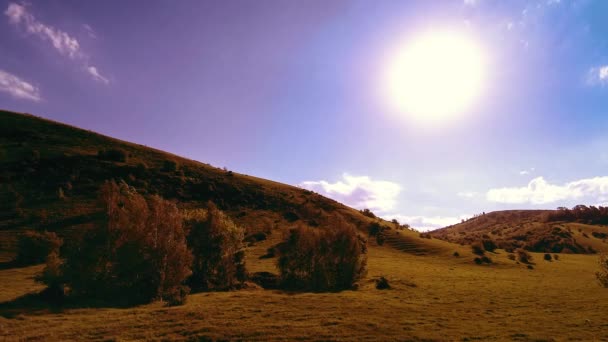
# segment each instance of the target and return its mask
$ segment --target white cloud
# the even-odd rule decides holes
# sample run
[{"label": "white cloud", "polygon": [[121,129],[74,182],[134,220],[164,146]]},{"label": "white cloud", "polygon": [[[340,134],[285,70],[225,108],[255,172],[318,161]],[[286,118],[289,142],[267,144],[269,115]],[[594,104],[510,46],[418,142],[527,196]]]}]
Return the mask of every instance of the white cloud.
[{"label": "white cloud", "polygon": [[[84,64],[85,71],[95,80],[105,84],[109,84],[108,78],[102,76],[96,67],[90,66],[88,62],[89,58],[81,49],[80,43],[77,39],[66,32],[44,23],[38,20],[34,15],[30,13],[25,5],[14,3],[10,3],[4,13],[8,18],[8,22],[22,29],[27,33],[39,37],[41,40],[49,42],[54,49],[62,55]],[[92,38],[96,37],[90,25],[84,25],[85,29]]]},{"label": "white cloud", "polygon": [[608,176],[604,176],[577,180],[561,185],[550,184],[542,177],[538,177],[531,180],[527,186],[522,187],[518,187],[490,189],[486,195],[487,200],[494,202],[517,204],[525,203],[538,204],[550,203],[559,201],[587,199],[594,201],[608,196]]},{"label": "white cloud", "polygon": [[392,215],[387,215],[381,216],[385,219],[389,220],[396,219],[402,224],[406,223],[417,230],[421,231],[425,231],[432,230],[445,227],[453,224],[460,223],[464,219],[470,217],[470,215],[451,216],[411,216],[396,214]]},{"label": "white cloud", "polygon": [[306,181],[299,184],[300,187],[314,191],[357,209],[363,209],[367,208],[380,213],[389,211],[393,208],[396,202],[396,197],[400,194],[401,188],[399,184],[388,181],[378,180],[373,180],[367,176],[354,176],[344,173],[341,180],[331,183],[324,180],[318,181]]},{"label": "white cloud", "polygon": [[478,4],[479,0],[463,0],[463,3],[468,6],[474,6]]},{"label": "white cloud", "polygon": [[94,80],[102,82],[106,84],[110,83],[109,82],[109,80],[105,77],[100,74],[96,67],[92,66],[87,66],[89,67],[86,67],[87,72],[91,75]]},{"label": "white cloud", "polygon": [[8,93],[16,98],[29,100],[37,102],[41,100],[40,94],[38,88],[14,75],[5,71],[0,70],[0,91]]},{"label": "white cloud", "polygon": [[587,79],[588,84],[593,85],[608,85],[608,65],[604,65],[600,66],[591,68],[588,72]]},{"label": "white cloud", "polygon": [[527,170],[522,170],[518,173],[521,175],[528,175],[530,172]]},{"label": "white cloud", "polygon": [[477,192],[467,191],[462,191],[464,192],[459,192],[458,191],[457,196],[465,198],[472,198],[477,196],[478,194]]},{"label": "white cloud", "polygon": [[26,6],[14,3],[10,3],[5,13],[9,18],[9,22],[15,25],[23,27],[27,33],[34,34],[46,41],[49,41],[58,52],[71,58],[76,58],[80,56],[80,45],[77,39],[65,32],[43,23],[37,20],[32,14],[28,12]]}]

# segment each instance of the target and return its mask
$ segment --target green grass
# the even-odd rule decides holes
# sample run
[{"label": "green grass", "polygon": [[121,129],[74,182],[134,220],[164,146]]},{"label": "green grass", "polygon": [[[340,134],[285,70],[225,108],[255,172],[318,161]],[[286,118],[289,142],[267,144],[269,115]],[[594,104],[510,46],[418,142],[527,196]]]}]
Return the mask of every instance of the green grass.
[{"label": "green grass", "polygon": [[[369,273],[359,290],[336,293],[290,293],[261,289],[191,295],[183,307],[165,307],[160,303],[125,309],[107,308],[77,308],[57,312],[42,310],[18,313],[12,318],[0,318],[0,338],[38,340],[200,340],[204,338],[238,340],[447,340],[593,340],[608,339],[608,325],[602,303],[608,302],[608,291],[598,286],[594,278],[597,257],[588,255],[562,255],[560,261],[549,262],[542,260],[542,254],[534,254],[535,269],[531,270],[506,258],[507,253],[501,252],[492,256],[496,264],[489,266],[475,266],[471,261],[473,257],[465,247],[459,250],[461,257],[449,257],[444,255],[416,256],[385,247],[371,247],[369,258]],[[0,271],[3,288],[1,298],[15,297],[38,289],[30,278],[39,268]],[[394,289],[381,291],[375,289],[373,279],[385,275]],[[265,261],[262,265],[251,265],[260,270],[266,270],[274,265]],[[249,250],[253,255],[265,246],[260,245]],[[249,258],[250,264],[255,263],[255,258]]]}]

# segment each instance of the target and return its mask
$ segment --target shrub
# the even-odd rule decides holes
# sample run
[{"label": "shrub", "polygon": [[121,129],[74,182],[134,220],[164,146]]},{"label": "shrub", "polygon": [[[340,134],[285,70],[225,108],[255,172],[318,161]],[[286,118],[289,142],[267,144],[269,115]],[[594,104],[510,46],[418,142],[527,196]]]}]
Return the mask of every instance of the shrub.
[{"label": "shrub", "polygon": [[608,254],[606,253],[601,253],[598,259],[598,262],[600,269],[597,273],[596,271],[596,277],[600,285],[606,288],[608,288]]},{"label": "shrub", "polygon": [[175,172],[177,169],[177,164],[175,161],[169,160],[165,160],[163,163],[162,171],[169,172]]},{"label": "shrub", "polygon": [[387,279],[383,276],[380,277],[380,278],[376,280],[376,289],[380,290],[391,289],[391,287]]},{"label": "shrub", "polygon": [[371,210],[366,208],[367,209],[360,210],[360,211],[364,216],[375,219],[377,217]]},{"label": "shrub", "polygon": [[485,254],[485,250],[483,246],[480,242],[476,242],[472,244],[471,247],[473,254],[479,255],[483,255]]},{"label": "shrub", "polygon": [[453,254],[454,257],[459,257],[460,256],[459,252],[455,251]]},{"label": "shrub", "polygon": [[485,264],[491,264],[492,262],[491,258],[490,258],[486,256],[480,256],[482,257],[478,257],[474,258],[474,262],[478,265]]},{"label": "shrub", "polygon": [[490,239],[486,238],[482,240],[481,243],[483,246],[484,250],[490,252],[494,252],[498,247],[494,241]]},{"label": "shrub", "polygon": [[553,259],[557,261],[558,259],[559,261],[559,255],[558,254],[554,254],[553,257]]},{"label": "shrub", "polygon": [[47,298],[53,300],[60,300],[64,296],[64,292],[62,272],[62,262],[57,251],[53,251],[47,256],[45,268],[44,268],[42,273],[35,278],[36,281],[47,285],[47,289],[45,291]]},{"label": "shrub", "polygon": [[48,256],[52,253],[58,254],[59,250],[64,241],[53,232],[40,232],[28,230],[21,234],[17,243],[17,254],[14,261],[20,265],[28,265],[41,263],[45,262]]},{"label": "shrub", "polygon": [[385,240],[385,234],[384,232],[387,228],[383,226],[378,222],[373,222],[369,225],[368,229],[368,233],[369,237],[375,237],[378,245],[383,245],[383,244]]},{"label": "shrub", "polygon": [[552,261],[552,257],[551,254],[547,253],[545,254],[544,255],[544,260],[548,261]]},{"label": "shrub", "polygon": [[188,244],[192,251],[194,256],[192,275],[188,282],[194,290],[215,290],[232,288],[246,280],[246,274],[244,256],[244,229],[238,226],[226,215],[217,208],[213,203],[209,201],[206,212],[201,211],[199,216],[190,217],[186,222],[189,231]]},{"label": "shrub", "polygon": [[511,260],[516,260],[516,256],[513,254],[511,253],[507,255],[508,259]]},{"label": "shrub", "polygon": [[[148,302],[154,299],[166,300],[171,304],[183,302],[188,291],[182,285],[191,273],[192,256],[187,247],[182,217],[175,204],[156,196],[145,198],[124,182],[119,185],[112,181],[104,183],[99,194],[105,210],[105,218],[84,234],[82,240],[67,249],[61,277],[63,282],[71,289],[71,294],[121,302]],[[50,287],[53,283],[53,278],[44,281]]]},{"label": "shrub", "polygon": [[118,149],[114,148],[116,149],[103,149],[98,151],[98,158],[102,160],[112,161],[119,162],[126,162],[127,158],[127,154],[124,150]]},{"label": "shrub", "polygon": [[528,252],[523,249],[520,249],[516,250],[517,259],[521,262],[524,263],[530,263],[532,259],[532,257]]},{"label": "shrub", "polygon": [[277,262],[283,286],[287,288],[320,291],[342,290],[350,288],[366,274],[367,254],[366,241],[358,234],[355,228],[339,216],[332,220],[333,227],[324,230],[301,227],[290,230],[284,242],[279,248],[279,258]]}]

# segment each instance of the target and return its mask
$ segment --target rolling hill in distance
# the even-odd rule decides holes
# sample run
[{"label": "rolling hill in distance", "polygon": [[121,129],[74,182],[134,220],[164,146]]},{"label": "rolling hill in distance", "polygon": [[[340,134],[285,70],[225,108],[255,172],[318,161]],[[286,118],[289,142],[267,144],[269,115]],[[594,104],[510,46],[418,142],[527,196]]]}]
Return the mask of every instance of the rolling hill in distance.
[{"label": "rolling hill in distance", "polygon": [[[378,218],[307,190],[223,169],[136,144],[122,141],[31,115],[2,111],[0,115],[0,166],[2,209],[0,220],[0,255],[3,267],[0,271],[0,337],[9,340],[175,340],[194,341],[225,340],[444,340],[448,336],[461,340],[545,340],[575,338],[586,340],[608,338],[603,309],[597,304],[608,301],[608,294],[595,280],[597,257],[594,253],[607,250],[604,233],[608,232],[606,225],[598,223],[548,220],[549,215],[560,211],[515,210],[485,213],[459,224],[427,233],[421,233]],[[246,230],[246,264],[249,274],[277,274],[276,258],[267,253],[282,242],[289,229],[295,226],[306,226],[323,230],[332,229],[331,216],[339,215],[352,224],[368,239],[368,273],[354,290],[319,293],[282,291],[253,285],[239,291],[193,293],[184,305],[169,308],[158,302],[127,308],[48,305],[28,298],[45,287],[33,280],[42,271],[42,265],[27,266],[11,265],[18,237],[27,229],[54,231],[68,242],[101,219],[98,189],[108,179],[122,180],[144,194],[157,194],[176,203],[183,209],[198,208],[211,200]],[[478,264],[470,245],[490,239],[499,248],[483,253],[491,262]],[[516,249],[527,249],[532,259],[522,263],[510,253]],[[370,229],[375,224],[381,229],[382,241],[370,236]],[[379,290],[377,284],[382,277],[388,281],[391,289]]]}]

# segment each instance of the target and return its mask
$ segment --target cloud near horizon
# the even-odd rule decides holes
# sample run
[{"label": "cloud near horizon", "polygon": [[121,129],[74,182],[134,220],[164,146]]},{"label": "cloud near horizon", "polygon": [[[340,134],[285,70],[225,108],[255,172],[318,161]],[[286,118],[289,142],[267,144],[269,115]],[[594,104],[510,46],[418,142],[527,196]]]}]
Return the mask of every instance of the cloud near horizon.
[{"label": "cloud near horizon", "polygon": [[543,204],[561,201],[587,199],[594,202],[600,202],[608,200],[608,176],[604,176],[577,180],[562,185],[550,184],[542,177],[538,177],[531,180],[526,187],[508,187],[491,189],[485,194],[488,201],[501,203],[516,204],[530,203],[531,204]]},{"label": "cloud near horizon", "polygon": [[27,33],[39,37],[41,40],[50,42],[53,48],[62,55],[74,60],[80,60],[84,65],[85,69],[92,79],[103,83],[108,84],[109,80],[101,74],[95,66],[89,65],[89,56],[82,52],[80,44],[78,40],[66,32],[44,23],[40,21],[32,14],[28,11],[26,5],[14,3],[10,3],[4,13],[8,18],[8,22],[22,29]]},{"label": "cloud near horizon", "polygon": [[593,85],[608,85],[608,65],[603,65],[595,67],[594,67],[589,70],[588,75],[588,84]]},{"label": "cloud near horizon", "polygon": [[0,70],[0,92],[5,92],[11,95],[16,98],[29,100],[37,102],[41,100],[39,89],[33,85],[12,74],[2,70]]},{"label": "cloud near horizon", "polygon": [[396,214],[394,215],[386,215],[382,216],[384,219],[389,220],[395,219],[402,224],[406,223],[417,230],[422,231],[427,231],[445,227],[458,223],[460,223],[462,219],[467,219],[472,215],[448,216],[411,216]]},{"label": "cloud near horizon", "polygon": [[357,209],[364,209],[366,208],[379,213],[385,213],[393,209],[396,202],[396,198],[402,190],[399,184],[388,181],[378,180],[374,180],[367,176],[354,176],[344,173],[341,180],[331,183],[325,180],[315,181],[305,181],[300,183],[299,186],[306,189],[314,191]]}]

